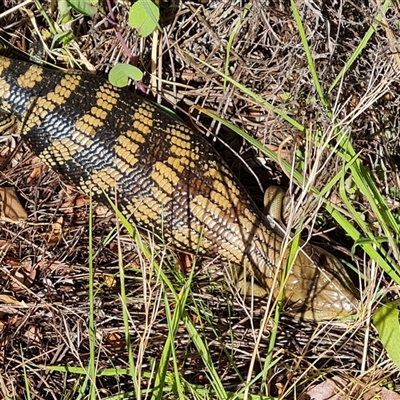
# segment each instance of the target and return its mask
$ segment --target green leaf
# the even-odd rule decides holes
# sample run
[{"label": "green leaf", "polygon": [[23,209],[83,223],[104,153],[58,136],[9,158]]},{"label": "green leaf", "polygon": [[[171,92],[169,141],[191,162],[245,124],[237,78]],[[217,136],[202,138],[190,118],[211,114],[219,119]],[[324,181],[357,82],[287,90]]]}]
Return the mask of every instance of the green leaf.
[{"label": "green leaf", "polygon": [[139,36],[144,37],[149,35],[153,32],[156,27],[159,27],[158,23],[160,15],[159,14],[159,8],[150,0],[139,0],[133,4],[129,12],[129,24],[138,31]]},{"label": "green leaf", "polygon": [[388,354],[397,367],[400,368],[400,332],[399,317],[400,309],[399,311],[400,300],[396,300],[396,301],[385,304],[373,313],[373,322],[377,330],[382,343]]},{"label": "green leaf", "polygon": [[125,87],[128,83],[128,79],[130,78],[136,81],[142,80],[143,76],[142,71],[138,68],[134,66],[126,64],[117,64],[110,70],[109,75],[109,80],[111,84],[117,87]]},{"label": "green leaf", "polygon": [[67,1],[71,7],[83,15],[92,17],[97,11],[98,9],[97,4],[98,6],[98,0],[67,0]]}]

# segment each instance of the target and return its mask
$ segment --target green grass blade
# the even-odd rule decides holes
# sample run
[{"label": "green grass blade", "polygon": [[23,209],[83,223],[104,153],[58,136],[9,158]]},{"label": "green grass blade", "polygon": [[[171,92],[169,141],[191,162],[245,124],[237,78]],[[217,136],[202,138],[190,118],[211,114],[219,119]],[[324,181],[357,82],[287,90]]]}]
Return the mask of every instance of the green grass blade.
[{"label": "green grass blade", "polygon": [[295,2],[294,0],[291,0],[291,6],[293,13],[299,32],[308,63],[309,70],[312,76],[312,78],[320,100],[326,111],[329,111],[328,116],[331,116],[330,110],[330,106],[325,96],[317,74],[313,59],[311,53],[302,21]]},{"label": "green grass blade", "polygon": [[[132,349],[130,331],[130,327],[129,314],[127,306],[127,297],[125,287],[125,277],[123,257],[122,253],[121,244],[118,235],[118,264],[119,268],[120,288],[120,297],[122,308],[122,313],[124,329],[124,333],[129,366],[129,373],[132,379],[133,384],[135,393],[137,398],[141,398],[141,389],[140,385],[141,379],[140,375],[141,371],[136,371],[135,362]],[[119,231],[119,224],[117,219],[117,225],[116,227]],[[140,374],[137,377],[136,374]]]},{"label": "green grass blade", "polygon": [[[247,4],[244,8],[240,17],[238,21],[235,25],[229,37],[226,49],[225,65],[224,70],[226,75],[229,75],[229,67],[230,55],[233,42],[239,31],[245,18],[252,7],[252,4]],[[223,87],[225,91],[226,90],[227,82],[224,78],[224,83]]]},{"label": "green grass blade", "polygon": [[306,128],[297,121],[292,118],[287,114],[270,103],[235,80],[229,76],[220,71],[216,68],[200,59],[192,53],[184,52],[189,56],[200,63],[219,75],[227,81],[231,83],[245,94],[247,95],[261,105],[262,105],[279,116],[301,132],[305,132]]},{"label": "green grass blade", "polygon": [[89,216],[89,250],[88,248],[89,256],[88,260],[89,272],[89,357],[88,374],[91,380],[90,391],[90,398],[93,400],[97,399],[96,386],[96,355],[95,351],[96,347],[96,336],[95,313],[94,277],[95,273],[94,269],[93,244],[93,210],[92,195],[90,195]]},{"label": "green grass blade", "polygon": [[206,370],[208,377],[209,375],[210,382],[215,392],[218,399],[224,400],[229,398],[228,394],[226,391],[214,366],[213,361],[210,355],[210,352],[207,346],[202,339],[199,333],[193,323],[189,315],[185,311],[183,314],[183,320],[190,336],[194,343],[207,369]]},{"label": "green grass blade", "polygon": [[29,382],[29,378],[27,373],[25,360],[23,352],[22,345],[20,345],[21,358],[22,362],[22,368],[24,377],[25,389],[25,397],[27,400],[31,400],[31,396]]},{"label": "green grass blade", "polygon": [[382,4],[381,9],[382,13],[377,15],[374,22],[371,25],[367,31],[359,44],[343,68],[337,76],[330,86],[328,90],[328,94],[330,94],[343,77],[346,72],[352,67],[356,60],[360,55],[370,40],[372,36],[382,20],[384,15],[390,6],[392,2],[391,0],[387,0]]}]

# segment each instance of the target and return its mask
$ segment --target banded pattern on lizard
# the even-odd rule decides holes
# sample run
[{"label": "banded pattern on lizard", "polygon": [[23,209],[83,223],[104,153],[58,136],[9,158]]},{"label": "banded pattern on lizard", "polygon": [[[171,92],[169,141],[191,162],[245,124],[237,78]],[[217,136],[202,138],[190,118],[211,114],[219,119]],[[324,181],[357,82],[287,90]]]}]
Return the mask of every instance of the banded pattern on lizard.
[{"label": "banded pattern on lizard", "polygon": [[[280,277],[289,252],[281,253],[282,238],[269,229],[265,218],[243,187],[211,145],[201,136],[151,103],[125,89],[115,88],[104,79],[88,73],[47,69],[37,65],[0,56],[0,108],[3,118],[13,115],[18,121],[19,132],[31,150],[67,182],[86,194],[92,192],[94,200],[108,204],[104,192],[113,200],[116,194],[118,208],[141,229],[152,231],[179,251],[194,252],[199,248],[199,255],[219,256],[226,262],[254,277],[261,286],[278,294]],[[285,307],[289,313],[316,320],[345,317],[355,312],[357,307],[356,291],[342,264],[331,254],[316,246],[307,243],[298,254],[289,273],[285,287]]]}]

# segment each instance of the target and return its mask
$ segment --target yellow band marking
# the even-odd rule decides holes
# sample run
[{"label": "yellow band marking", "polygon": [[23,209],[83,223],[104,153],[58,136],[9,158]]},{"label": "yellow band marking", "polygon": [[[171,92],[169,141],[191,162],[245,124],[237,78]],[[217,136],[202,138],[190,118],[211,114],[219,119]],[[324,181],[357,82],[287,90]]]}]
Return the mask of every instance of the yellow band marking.
[{"label": "yellow band marking", "polygon": [[[219,225],[221,220],[227,221],[227,216],[226,209],[223,209],[220,204],[215,204],[213,199],[211,200],[201,195],[197,195],[190,204],[190,209],[192,213],[204,229],[204,232],[212,232],[216,230],[213,228]],[[219,234],[224,235],[220,245],[221,255],[233,262],[239,262],[238,253],[238,249],[244,249],[244,245],[246,237],[240,234],[232,232],[228,229],[224,229],[223,232],[219,232]],[[204,243],[206,243],[207,238],[206,235]],[[237,227],[236,223],[231,225]],[[226,206],[224,201],[222,205]]]},{"label": "yellow band marking", "polygon": [[140,196],[131,198],[129,203],[126,207],[130,214],[135,215],[135,219],[140,223],[151,226],[159,228],[162,224],[162,215],[163,209],[162,204],[152,197],[151,198]]},{"label": "yellow band marking", "polygon": [[93,116],[101,120],[105,120],[108,114],[107,115],[107,111],[101,108],[97,107],[92,107],[90,112],[92,116]]},{"label": "yellow band marking", "polygon": [[[191,144],[189,140],[191,136],[187,136],[187,139],[183,139],[179,136],[181,135],[176,135],[172,133],[171,138],[170,136],[170,141],[172,144],[177,146],[178,148],[187,149],[189,150],[191,146]],[[175,130],[174,130],[172,131],[179,132]]]},{"label": "yellow band marking", "polygon": [[104,192],[112,196],[115,190],[118,186],[118,182],[123,176],[118,170],[112,167],[106,167],[101,169],[93,171],[89,179],[85,180],[81,178],[77,186],[81,190],[87,194],[93,193],[99,195],[103,195],[103,191]]},{"label": "yellow band marking", "polygon": [[33,64],[32,64],[25,73],[19,76],[17,80],[17,84],[22,88],[27,89],[32,89],[38,83],[42,81],[43,77],[43,68],[37,65]]},{"label": "yellow band marking", "polygon": [[99,170],[93,171],[91,175],[91,179],[93,183],[101,188],[106,192],[111,188],[115,188],[117,183],[123,176],[119,171],[112,167],[107,167]]},{"label": "yellow band marking", "polygon": [[46,98],[42,98],[32,97],[29,102],[30,105],[27,108],[22,118],[21,119],[22,123],[21,128],[22,126],[21,134],[24,135],[29,133],[33,129],[39,126],[41,122],[49,113],[53,111],[56,106],[56,104],[50,101]]},{"label": "yellow band marking", "polygon": [[0,99],[5,100],[10,96],[10,86],[5,80],[0,78]]},{"label": "yellow band marking", "polygon": [[[144,144],[146,140],[145,138],[141,133],[143,132],[141,132],[129,130],[124,134],[120,136],[122,137],[125,136],[131,140],[130,142],[132,143],[133,142],[131,141],[136,142]],[[129,148],[129,142],[124,142],[126,143],[126,147]]]},{"label": "yellow band marking", "polygon": [[115,148],[116,158],[116,162],[118,161],[122,172],[123,169],[129,168],[129,166],[134,166],[138,162],[137,153],[139,149],[139,145],[137,142],[141,143],[144,137],[140,135],[133,131],[129,131],[119,136]]},{"label": "yellow band marking", "polygon": [[[81,79],[80,75],[65,74],[55,88],[44,97],[32,97],[30,100],[29,105],[21,119],[23,129],[22,134],[28,134],[33,129],[39,126],[45,117],[55,109],[56,107],[65,103],[79,84]],[[23,80],[26,83],[25,79],[27,79],[25,73]],[[40,72],[42,67],[37,67]]]},{"label": "yellow band marking", "polygon": [[[190,148],[191,134],[188,128],[178,123],[175,125],[180,128],[178,129],[177,130],[175,126],[167,128],[167,132],[171,132],[172,138],[176,138],[176,139],[183,143],[180,145],[180,147],[183,147]],[[186,146],[182,144],[186,142]]]},{"label": "yellow band marking", "polygon": [[151,176],[155,183],[166,192],[171,195],[174,191],[174,186],[180,182],[180,179],[176,172],[169,166],[161,162],[155,162],[153,172]]},{"label": "yellow band marking", "polygon": [[119,94],[110,84],[106,83],[104,83],[104,84],[100,86],[98,90],[96,95],[97,99],[97,105],[102,108],[107,109],[105,110],[109,111],[118,103],[118,99],[120,98]]},{"label": "yellow band marking", "polygon": [[134,155],[136,154],[130,150],[129,150],[122,146],[117,144],[115,148],[116,157],[114,161],[115,164],[119,164],[121,172],[123,172],[123,169],[131,169],[129,168],[133,166],[138,162],[138,158]]},{"label": "yellow band marking", "polygon": [[[153,186],[151,189],[152,191],[152,195],[156,200],[158,203],[158,204],[167,206],[168,203],[171,199],[170,195],[165,193],[166,192],[162,190],[158,187]],[[164,188],[163,188],[164,190],[166,189]]]},{"label": "yellow band marking", "polygon": [[91,138],[91,137],[79,131],[74,131],[71,136],[71,139],[75,142],[83,146],[88,147],[92,146],[94,142]]},{"label": "yellow band marking", "polygon": [[60,140],[55,140],[49,145],[47,149],[43,150],[39,157],[46,160],[48,164],[53,166],[58,165],[62,165],[66,162],[72,159],[73,155],[83,150],[83,147],[78,144],[67,137],[64,137]]},{"label": "yellow band marking", "polygon": [[9,68],[11,64],[11,60],[7,58],[3,57],[0,56],[0,75],[2,75],[4,71],[8,69]]},{"label": "yellow band marking", "polygon": [[153,117],[154,109],[151,109],[147,104],[145,107],[141,106],[134,112],[133,117],[133,126],[136,130],[145,135],[146,135],[151,132],[151,128],[153,127],[154,122]]}]

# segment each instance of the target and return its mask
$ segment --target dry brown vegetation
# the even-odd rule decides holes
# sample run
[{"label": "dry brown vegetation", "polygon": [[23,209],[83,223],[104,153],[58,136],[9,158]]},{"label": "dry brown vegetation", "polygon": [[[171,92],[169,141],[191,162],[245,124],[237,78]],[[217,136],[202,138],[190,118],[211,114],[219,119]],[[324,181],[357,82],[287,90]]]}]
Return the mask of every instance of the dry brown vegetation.
[{"label": "dry brown vegetation", "polygon": [[[150,87],[151,73],[159,79],[153,92],[200,132],[218,137],[215,145],[259,204],[265,186],[271,183],[289,186],[291,181],[279,168],[241,138],[199,112],[199,106],[209,109],[242,129],[290,162],[296,151],[308,152],[304,170],[320,189],[341,167],[340,159],[332,156],[323,169],[313,168],[326,160],[326,152],[320,153],[302,133],[229,83],[224,88],[224,78],[190,57],[194,55],[223,72],[227,57],[230,76],[312,131],[328,135],[332,130],[332,120],[339,121],[351,134],[351,140],[365,166],[371,169],[377,185],[391,207],[398,207],[399,115],[399,14],[396,4],[392,5],[358,58],[339,83],[328,93],[330,86],[351,56],[378,14],[381,5],[373,1],[297,1],[317,73],[335,117],[329,117],[320,102],[289,2],[256,0],[241,22],[246,1],[161,2],[163,33],[153,40],[140,41],[127,24],[127,7],[119,3],[113,5],[121,37],[135,55],[138,66],[145,71],[144,84]],[[22,145],[14,153],[16,137],[11,130],[1,138],[0,158],[6,162],[0,176],[0,186],[15,186],[28,214],[28,220],[20,224],[0,223],[0,390],[2,398],[25,398],[28,389],[34,399],[78,398],[80,389],[85,392],[86,374],[75,374],[73,368],[86,368],[89,362],[88,235],[89,201],[64,184]],[[398,371],[383,350],[366,311],[355,323],[321,324],[297,321],[287,315],[281,318],[271,366],[264,366],[273,322],[264,320],[266,303],[258,301],[248,304],[232,294],[224,281],[223,266],[212,260],[205,260],[197,266],[185,310],[208,347],[212,362],[227,392],[237,392],[259,374],[247,387],[250,393],[294,398],[309,385],[326,376],[344,378],[349,398],[362,398],[362,391],[381,385],[400,384]],[[122,253],[131,345],[135,362],[135,373],[97,377],[96,386],[99,399],[127,392],[131,398],[146,397],[146,390],[154,387],[154,377],[169,331],[168,312],[176,306],[175,299],[165,282],[141,254],[125,230],[117,226],[115,216],[100,206],[95,206],[93,230],[96,339],[97,369],[129,369],[120,292],[121,286],[118,256]],[[75,15],[72,25],[55,27],[72,30],[74,36],[53,45],[45,15],[55,22],[59,12],[54,3],[42,1],[43,13],[34,2],[4,0],[0,6],[0,37],[9,57],[21,57],[20,51],[45,56],[42,40],[51,50],[52,62],[58,66],[87,69],[93,66],[99,74],[105,74],[115,62],[127,59],[115,30],[101,13],[92,18]],[[185,324],[181,321],[174,339],[175,354],[171,358],[163,398],[178,398],[173,371],[182,377],[185,398],[213,398],[208,369]],[[374,265],[360,249],[351,255],[353,243],[338,228],[313,238],[371,278]],[[178,292],[186,281],[191,261],[182,256],[179,263],[167,249],[161,249],[150,240],[150,247],[161,255],[162,268]],[[311,202],[311,195],[307,195],[296,210],[297,223],[306,211],[317,218],[316,232],[335,227],[328,215]],[[367,291],[377,284],[395,298],[397,289],[386,275],[378,273],[379,280],[364,284]],[[376,221],[363,196],[355,193],[352,201],[370,224]],[[377,308],[379,297],[370,295],[365,307]],[[237,23],[239,27],[227,56],[228,40]],[[158,56],[156,66],[150,61],[153,48]],[[338,191],[332,190],[333,202]],[[60,366],[57,371],[47,366]]]}]

